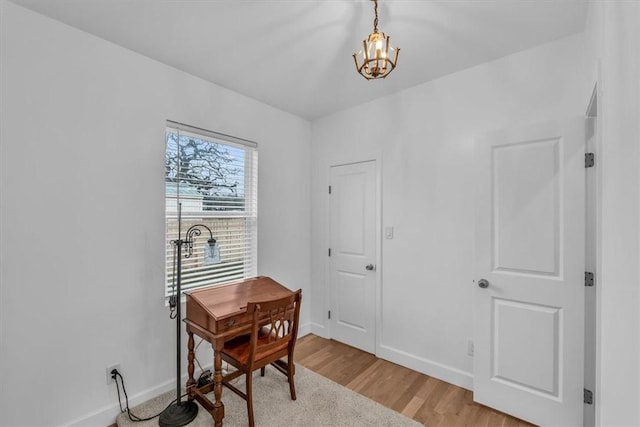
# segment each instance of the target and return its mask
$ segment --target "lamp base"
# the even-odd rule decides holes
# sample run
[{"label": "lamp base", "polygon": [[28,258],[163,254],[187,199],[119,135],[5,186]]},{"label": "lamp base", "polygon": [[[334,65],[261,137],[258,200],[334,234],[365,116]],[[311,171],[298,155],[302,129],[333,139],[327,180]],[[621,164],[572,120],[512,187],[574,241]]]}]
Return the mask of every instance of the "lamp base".
[{"label": "lamp base", "polygon": [[193,401],[183,401],[180,405],[173,403],[160,414],[159,421],[159,427],[180,427],[189,424],[192,420],[196,418],[198,411],[198,405]]}]

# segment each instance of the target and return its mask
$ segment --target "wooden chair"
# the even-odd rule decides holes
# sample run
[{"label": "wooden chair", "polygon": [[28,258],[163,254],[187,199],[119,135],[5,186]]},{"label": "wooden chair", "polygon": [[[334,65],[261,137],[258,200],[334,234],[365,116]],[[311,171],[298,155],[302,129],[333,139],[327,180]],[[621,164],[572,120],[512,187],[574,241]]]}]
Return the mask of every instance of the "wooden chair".
[{"label": "wooden chair", "polygon": [[[225,343],[224,348],[221,352],[222,359],[236,368],[237,370],[223,377],[223,384],[247,401],[247,409],[250,426],[254,426],[254,420],[252,396],[252,373],[259,368],[263,377],[266,366],[270,364],[287,376],[292,400],[296,400],[294,379],[295,369],[293,354],[297,336],[301,296],[301,289],[291,295],[280,299],[256,302],[247,302],[247,313],[253,315],[251,334],[237,337]],[[228,382],[244,374],[246,378],[246,394]],[[280,360],[287,355],[287,361]]]}]

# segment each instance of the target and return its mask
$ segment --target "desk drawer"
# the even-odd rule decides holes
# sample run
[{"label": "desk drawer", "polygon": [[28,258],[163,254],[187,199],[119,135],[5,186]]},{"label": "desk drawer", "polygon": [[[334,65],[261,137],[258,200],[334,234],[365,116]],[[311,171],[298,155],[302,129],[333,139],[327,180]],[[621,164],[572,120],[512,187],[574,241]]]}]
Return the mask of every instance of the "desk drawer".
[{"label": "desk drawer", "polygon": [[217,319],[197,302],[192,299],[190,295],[187,295],[187,299],[186,316],[187,320],[216,335],[223,333],[236,328],[242,328],[243,326],[250,325],[252,321],[252,317],[245,312],[238,312],[235,314],[221,319]]},{"label": "desk drawer", "polygon": [[216,321],[212,318],[207,319],[210,321],[209,330],[211,330],[218,334],[228,332],[233,330],[246,329],[248,333],[251,328],[252,320],[252,316],[246,313],[238,315]]}]

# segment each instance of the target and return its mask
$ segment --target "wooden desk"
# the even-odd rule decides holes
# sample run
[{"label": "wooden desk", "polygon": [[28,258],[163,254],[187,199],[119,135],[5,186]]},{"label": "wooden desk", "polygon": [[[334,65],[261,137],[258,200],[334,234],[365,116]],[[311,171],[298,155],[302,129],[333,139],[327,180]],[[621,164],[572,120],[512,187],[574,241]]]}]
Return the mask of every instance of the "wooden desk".
[{"label": "wooden desk", "polygon": [[[190,400],[196,399],[214,418],[216,427],[221,427],[224,416],[224,406],[221,399],[222,393],[222,361],[220,352],[224,347],[224,342],[236,336],[249,333],[251,329],[252,317],[246,313],[246,306],[248,301],[260,301],[281,298],[293,293],[292,291],[268,277],[262,276],[228,284],[195,290],[187,293],[186,317],[185,322],[188,335],[188,379],[186,385]],[[213,383],[197,389],[194,377],[194,334],[206,340],[212,344],[214,355],[213,364],[214,368]],[[204,395],[214,390],[215,402],[212,402]]]}]

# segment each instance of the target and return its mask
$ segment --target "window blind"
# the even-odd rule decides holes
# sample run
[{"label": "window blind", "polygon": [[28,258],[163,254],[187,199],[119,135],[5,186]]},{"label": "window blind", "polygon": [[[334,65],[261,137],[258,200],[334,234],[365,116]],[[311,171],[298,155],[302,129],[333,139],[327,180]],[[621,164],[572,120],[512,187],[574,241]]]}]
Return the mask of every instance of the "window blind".
[{"label": "window blind", "polygon": [[[188,258],[183,250],[181,285],[183,292],[201,287],[224,283],[257,275],[257,145],[249,141],[168,121],[165,135],[166,151],[165,194],[166,240],[166,269],[165,296],[171,296],[175,285],[177,260],[173,242],[179,238],[186,239],[185,232],[193,225],[202,224],[210,228],[220,250],[220,263],[208,265],[203,263],[205,248],[210,237],[206,229],[200,228],[202,234],[195,237],[192,253]],[[181,224],[178,224],[179,205],[181,209]]]}]

